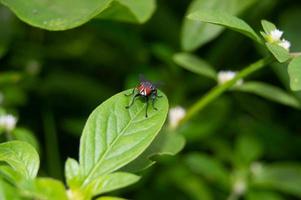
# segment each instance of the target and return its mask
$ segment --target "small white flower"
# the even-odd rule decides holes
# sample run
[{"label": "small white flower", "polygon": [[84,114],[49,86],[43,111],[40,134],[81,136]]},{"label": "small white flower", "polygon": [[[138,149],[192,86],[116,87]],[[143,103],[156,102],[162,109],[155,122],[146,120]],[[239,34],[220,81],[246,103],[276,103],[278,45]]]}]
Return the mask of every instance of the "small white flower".
[{"label": "small white flower", "polygon": [[186,113],[186,111],[183,107],[179,106],[177,106],[175,107],[170,109],[169,112],[169,123],[170,127],[174,129],[175,128],[177,127],[180,121],[181,120],[183,119]]},{"label": "small white flower", "polygon": [[275,29],[271,31],[268,36],[271,43],[280,41],[281,38],[283,34],[283,31],[282,31],[278,29]]},{"label": "small white flower", "polygon": [[237,179],[234,184],[233,187],[233,192],[239,196],[245,193],[245,192],[247,188],[247,186],[245,180],[241,179]]},{"label": "small white flower", "polygon": [[0,128],[5,129],[3,130],[9,131],[13,130],[15,127],[17,122],[17,118],[10,114],[6,114],[8,115],[4,115],[0,116]]},{"label": "small white flower", "polygon": [[[221,85],[231,80],[236,76],[236,72],[232,71],[222,71],[218,72],[218,84]],[[241,85],[243,82],[243,80],[241,79],[237,81],[236,84],[237,85]]]},{"label": "small white flower", "polygon": [[279,44],[279,46],[280,46],[287,50],[288,51],[289,51],[289,47],[290,49],[291,43],[290,42],[284,39],[283,38]]}]

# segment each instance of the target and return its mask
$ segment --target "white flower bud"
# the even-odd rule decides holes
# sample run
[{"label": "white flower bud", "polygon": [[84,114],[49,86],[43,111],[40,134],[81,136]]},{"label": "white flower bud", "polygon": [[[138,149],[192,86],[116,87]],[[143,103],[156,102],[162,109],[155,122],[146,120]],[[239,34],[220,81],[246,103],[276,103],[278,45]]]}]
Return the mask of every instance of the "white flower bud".
[{"label": "white flower bud", "polygon": [[236,195],[240,196],[240,195],[244,194],[247,188],[247,186],[245,180],[241,179],[237,179],[234,184],[233,187],[233,191]]},{"label": "white flower bud", "polygon": [[9,131],[13,130],[15,127],[17,122],[17,118],[10,114],[6,114],[8,115],[4,115],[0,116],[0,128],[5,129],[3,130]]},{"label": "white flower bud", "polygon": [[180,106],[176,106],[176,107],[170,109],[169,112],[169,123],[170,127],[174,129],[175,128],[177,127],[180,121],[181,120],[183,119],[186,113],[186,110]]}]

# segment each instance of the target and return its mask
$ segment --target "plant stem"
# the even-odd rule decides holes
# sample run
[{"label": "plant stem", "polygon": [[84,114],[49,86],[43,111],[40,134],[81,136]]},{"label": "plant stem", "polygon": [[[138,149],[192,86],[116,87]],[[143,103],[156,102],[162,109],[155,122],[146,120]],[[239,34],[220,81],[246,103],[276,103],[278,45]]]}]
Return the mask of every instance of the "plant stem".
[{"label": "plant stem", "polygon": [[224,84],[218,85],[208,92],[205,96],[201,97],[198,101],[189,108],[185,117],[181,120],[180,124],[184,124],[186,122],[192,117],[195,115],[206,106],[230,88],[235,85],[236,82],[241,79],[245,77],[262,68],[273,61],[274,60],[269,57],[267,58],[261,59],[251,64],[241,71],[232,79]]}]

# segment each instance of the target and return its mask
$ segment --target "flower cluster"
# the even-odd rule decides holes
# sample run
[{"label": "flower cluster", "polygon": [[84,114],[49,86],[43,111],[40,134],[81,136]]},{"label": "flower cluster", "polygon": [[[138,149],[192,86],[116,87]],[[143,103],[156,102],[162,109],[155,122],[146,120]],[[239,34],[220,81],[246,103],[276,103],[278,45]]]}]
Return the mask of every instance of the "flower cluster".
[{"label": "flower cluster", "polygon": [[[232,71],[222,71],[218,72],[218,84],[221,85],[231,80],[236,76],[236,72]],[[236,83],[236,86],[242,85],[243,81],[241,78],[240,81],[239,79]]]},{"label": "flower cluster", "polygon": [[15,127],[17,122],[17,118],[10,114],[6,114],[8,115],[4,115],[0,116],[0,129],[2,129],[6,131],[12,131]]},{"label": "flower cluster", "polygon": [[281,40],[282,34],[283,36],[283,31],[282,31],[278,29],[275,29],[273,30],[268,33],[267,34],[265,38],[268,43],[273,43],[277,44],[282,47],[288,51],[289,51],[289,49],[291,45],[289,41],[283,38]]}]

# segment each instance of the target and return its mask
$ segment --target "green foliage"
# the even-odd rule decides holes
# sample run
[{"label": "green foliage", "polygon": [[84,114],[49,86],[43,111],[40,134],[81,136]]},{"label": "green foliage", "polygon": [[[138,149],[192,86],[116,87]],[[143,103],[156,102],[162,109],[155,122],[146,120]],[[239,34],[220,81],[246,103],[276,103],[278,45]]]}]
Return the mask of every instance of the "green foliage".
[{"label": "green foliage", "polygon": [[147,21],[152,15],[155,10],[156,4],[155,0],[146,0],[142,1],[128,0],[114,0],[106,10],[100,13],[97,17],[97,18],[104,19],[110,19],[123,21],[127,22],[138,23],[143,23]]},{"label": "green foliage", "polygon": [[114,19],[124,21],[143,23],[150,18],[155,8],[155,0],[150,0],[138,2],[130,0],[105,0],[81,1],[79,0],[75,1],[65,0],[61,1],[43,2],[35,0],[27,1],[25,5],[23,1],[1,0],[0,2],[10,8],[20,19],[29,24],[37,27],[49,30],[64,30],[73,28],[81,25],[87,22],[97,16],[106,19]]},{"label": "green foliage", "polygon": [[201,10],[203,11],[199,11],[191,13],[187,16],[187,18],[192,20],[196,20],[209,23],[223,26],[235,31],[239,32],[259,43],[263,43],[259,37],[256,33],[247,23],[240,19],[234,16],[221,11],[217,11],[209,10],[211,11],[205,10]]},{"label": "green foliage", "polygon": [[191,54],[187,53],[178,53],[174,55],[173,60],[180,66],[188,70],[197,74],[205,76],[209,78],[216,79],[217,74],[213,67],[211,66],[205,61]]},{"label": "green foliage", "polygon": [[268,49],[280,63],[286,62],[287,60],[291,58],[291,57],[288,51],[282,47],[276,44],[272,43],[266,43],[266,45]]},{"label": "green foliage", "polygon": [[292,95],[277,87],[265,83],[257,82],[247,82],[242,85],[235,87],[235,90],[252,93],[268,99],[285,105],[294,107],[295,108],[300,108],[300,103],[295,96]]},{"label": "green foliage", "polygon": [[12,142],[8,142],[0,144],[0,161],[2,161],[9,165],[11,167],[17,172],[25,178],[28,179],[32,179],[36,177],[39,167],[39,158],[38,154],[34,148],[32,146],[25,142],[17,141],[10,141]]},{"label": "green foliage", "polygon": [[290,79],[290,85],[291,89],[296,91],[297,90],[301,90],[301,60],[301,56],[298,56],[291,61],[288,66],[288,72]]}]

